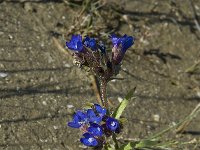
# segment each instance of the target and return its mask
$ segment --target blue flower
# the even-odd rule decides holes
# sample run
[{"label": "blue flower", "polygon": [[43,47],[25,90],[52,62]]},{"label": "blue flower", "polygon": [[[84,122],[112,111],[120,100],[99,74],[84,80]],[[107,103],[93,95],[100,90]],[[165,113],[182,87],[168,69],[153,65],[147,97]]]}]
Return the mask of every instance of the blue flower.
[{"label": "blue flower", "polygon": [[104,115],[106,115],[106,109],[101,107],[99,104],[94,104],[95,109],[100,117],[103,118]]},{"label": "blue flower", "polygon": [[106,114],[107,110],[103,107],[98,104],[93,104],[89,109],[79,110],[73,115],[73,120],[67,124],[71,127],[74,128],[80,128],[83,134],[83,137],[80,138],[80,142],[84,144],[85,146],[94,147],[98,147],[102,148],[105,143],[105,137],[109,137],[110,136],[114,133],[119,133],[121,128],[118,120],[107,115]]},{"label": "blue flower", "polygon": [[87,115],[89,122],[98,123],[100,123],[102,120],[102,118],[96,115],[94,111],[95,110],[89,109],[87,111]]},{"label": "blue flower", "polygon": [[73,128],[79,128],[88,123],[88,119],[86,114],[81,111],[77,111],[75,115],[74,113],[73,120],[72,121],[68,123],[68,127],[69,126]]},{"label": "blue flower", "polygon": [[121,46],[121,50],[124,54],[125,53],[127,49],[131,47],[134,43],[134,38],[131,36],[127,36],[126,34],[122,37],[117,37],[114,33],[113,35],[112,33],[111,38],[113,45],[114,46],[118,47]]},{"label": "blue flower", "polygon": [[112,53],[112,62],[116,65],[118,65],[122,60],[124,56],[127,49],[131,47],[134,43],[134,38],[131,36],[127,36],[125,33],[125,35],[121,37],[117,37],[114,33],[112,36],[111,34],[111,39],[113,44]]},{"label": "blue flower", "polygon": [[112,42],[113,46],[121,44],[120,43],[120,39],[122,39],[118,37],[114,34],[112,34],[111,37]]},{"label": "blue flower", "polygon": [[94,136],[89,133],[84,133],[83,136],[85,137],[80,139],[81,143],[82,143],[87,146],[91,146],[94,147],[98,145],[98,141],[97,140]]},{"label": "blue flower", "polygon": [[107,117],[109,118],[106,120],[106,125],[107,129],[108,129],[113,132],[115,132],[119,130],[120,125],[118,121],[118,120],[115,119],[111,117]]},{"label": "blue flower", "polygon": [[103,134],[103,130],[101,126],[95,123],[90,123],[90,126],[87,131],[94,136],[102,136]]},{"label": "blue flower", "polygon": [[83,50],[82,38],[81,35],[72,35],[72,37],[70,41],[71,42],[66,42],[66,46],[71,50],[78,51],[79,52]]},{"label": "blue flower", "polygon": [[98,50],[97,49],[97,45],[96,42],[94,38],[90,38],[87,36],[86,36],[83,42],[84,45],[94,51]]}]

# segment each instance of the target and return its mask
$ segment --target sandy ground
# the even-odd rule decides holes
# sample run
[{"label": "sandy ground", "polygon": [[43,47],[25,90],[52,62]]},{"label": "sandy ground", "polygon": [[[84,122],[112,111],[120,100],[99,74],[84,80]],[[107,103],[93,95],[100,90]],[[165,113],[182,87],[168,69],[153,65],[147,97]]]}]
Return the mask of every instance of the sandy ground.
[{"label": "sandy ground", "polygon": [[[11,150],[39,150],[37,149],[47,150],[82,149],[79,139],[80,135],[77,131],[66,126],[66,122],[71,121],[71,115],[86,102],[96,102],[96,97],[91,86],[89,74],[73,65],[70,55],[67,55],[60,50],[53,40],[53,36],[64,47],[66,39],[69,40],[72,33],[83,33],[83,27],[79,27],[74,20],[79,15],[82,9],[81,2],[75,2],[78,6],[71,7],[62,0],[58,1],[23,1],[0,1],[0,136],[0,149]],[[109,7],[109,4],[100,8],[104,22],[100,19],[93,23],[94,32],[103,33],[107,33],[112,31],[123,34],[125,33],[136,37],[135,45],[127,53],[123,62],[122,69],[118,77],[125,80],[114,81],[110,82],[108,89],[108,97],[115,106],[119,103],[118,99],[123,98],[130,88],[137,87],[135,94],[136,99],[131,101],[123,116],[127,117],[129,122],[125,126],[120,138],[141,138],[153,134],[182,119],[190,113],[200,101],[200,32],[195,24],[194,13],[190,5],[189,1],[146,0],[128,0],[119,2],[125,8],[120,11],[115,11]],[[173,134],[169,136],[182,141],[196,140],[200,142],[200,117],[198,116],[187,129],[187,134],[177,136]],[[200,1],[193,0],[197,14],[200,19]],[[193,143],[192,148],[200,149],[200,145]],[[81,16],[94,15],[86,11]],[[102,30],[96,30],[97,26],[102,26]],[[190,149],[186,145],[179,149]],[[75,29],[71,28],[74,24]],[[119,8],[114,5],[114,8]]]}]

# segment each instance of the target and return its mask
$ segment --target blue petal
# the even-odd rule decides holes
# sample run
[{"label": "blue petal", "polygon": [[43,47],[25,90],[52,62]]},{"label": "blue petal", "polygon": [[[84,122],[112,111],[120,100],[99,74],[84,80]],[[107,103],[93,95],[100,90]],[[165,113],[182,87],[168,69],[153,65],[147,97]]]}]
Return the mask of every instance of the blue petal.
[{"label": "blue petal", "polygon": [[89,43],[89,47],[93,50],[96,50],[96,43],[95,39],[91,39]]},{"label": "blue petal", "polygon": [[99,123],[103,120],[102,119],[101,117],[96,116],[95,112],[91,109],[89,109],[87,110],[87,114],[89,121],[89,122],[98,123]]},{"label": "blue petal", "polygon": [[83,125],[88,123],[88,119],[86,114],[81,111],[78,110],[76,113],[75,115],[74,113],[73,120],[72,121],[68,123],[68,127],[69,126],[73,128],[79,128]]},{"label": "blue petal", "polygon": [[86,36],[83,42],[86,47],[91,48],[91,50],[96,51],[97,50],[97,46],[96,41],[94,38],[90,38],[87,36]]},{"label": "blue petal", "polygon": [[77,128],[81,127],[81,124],[79,122],[80,119],[79,118],[76,114],[73,116],[73,121],[68,123],[68,126],[73,128]]},{"label": "blue petal", "polygon": [[101,107],[99,104],[94,104],[96,110],[102,118],[104,115],[106,115],[106,109]]},{"label": "blue petal", "polygon": [[94,137],[90,134],[89,133],[84,133],[83,136],[85,137],[80,139],[81,143],[82,143],[87,146],[93,146],[94,147],[98,145],[98,141],[94,138],[96,137]]},{"label": "blue petal", "polygon": [[72,122],[69,122],[68,125],[69,127],[76,128],[80,128],[82,126],[80,124]]},{"label": "blue petal", "polygon": [[86,36],[83,42],[86,47],[89,47],[89,43],[90,39],[88,36]]},{"label": "blue petal", "polygon": [[80,120],[84,120],[87,119],[87,115],[83,112],[79,110],[76,112],[77,117],[78,115],[80,119]]},{"label": "blue petal", "polygon": [[118,45],[120,41],[120,38],[118,37],[114,34],[113,35],[112,33],[111,38],[113,45],[114,46]]},{"label": "blue petal", "polygon": [[128,36],[125,34],[124,36],[120,37],[118,37],[114,34],[111,35],[111,41],[112,39],[113,46],[118,46],[116,47],[120,46],[120,43],[122,47],[121,50],[124,54],[125,53],[127,49],[133,45],[134,43],[134,38],[132,36]]},{"label": "blue petal", "polygon": [[106,121],[106,126],[109,130],[114,131],[115,131],[119,128],[119,124],[118,120],[117,120],[113,118],[109,117]]},{"label": "blue petal", "polygon": [[125,37],[122,41],[122,51],[125,53],[127,49],[131,47],[134,43],[134,38],[131,36],[127,36],[129,37]]},{"label": "blue petal", "polygon": [[88,132],[92,134],[94,136],[102,136],[103,134],[103,130],[101,126],[95,123],[90,123],[90,127],[88,128]]},{"label": "blue petal", "polygon": [[70,50],[79,51],[79,52],[83,50],[82,37],[79,35],[72,35],[72,37],[70,41],[71,42],[66,42],[66,45]]}]

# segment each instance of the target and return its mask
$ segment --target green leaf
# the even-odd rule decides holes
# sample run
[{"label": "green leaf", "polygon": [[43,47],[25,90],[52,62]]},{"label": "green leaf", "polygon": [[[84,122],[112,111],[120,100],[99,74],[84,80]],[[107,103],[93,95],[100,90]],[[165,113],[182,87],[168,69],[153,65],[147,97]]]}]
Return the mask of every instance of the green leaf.
[{"label": "green leaf", "polygon": [[114,146],[109,144],[106,144],[104,148],[106,149],[104,150],[115,150]]},{"label": "green leaf", "polygon": [[119,105],[114,112],[112,116],[116,119],[119,119],[125,109],[128,104],[128,102],[133,96],[134,90],[135,92],[136,87],[131,90],[129,92],[122,101]]},{"label": "green leaf", "polygon": [[132,150],[133,148],[132,144],[133,145],[130,141],[129,143],[123,145],[118,149],[121,150]]},{"label": "green leaf", "polygon": [[142,140],[137,144],[136,144],[135,148],[151,148],[157,146],[159,143],[159,141],[154,139],[155,140],[151,139],[153,140],[149,140],[145,139],[146,140]]}]

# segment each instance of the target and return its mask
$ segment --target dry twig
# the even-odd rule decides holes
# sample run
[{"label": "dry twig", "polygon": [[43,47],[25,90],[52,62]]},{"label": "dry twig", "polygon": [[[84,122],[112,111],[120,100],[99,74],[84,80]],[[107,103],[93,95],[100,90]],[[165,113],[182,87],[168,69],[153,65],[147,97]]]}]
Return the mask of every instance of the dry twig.
[{"label": "dry twig", "polygon": [[190,118],[186,119],[186,121],[185,121],[176,129],[176,133],[183,133],[188,126],[192,121],[198,114],[200,111],[200,102],[190,114],[188,117]]}]

